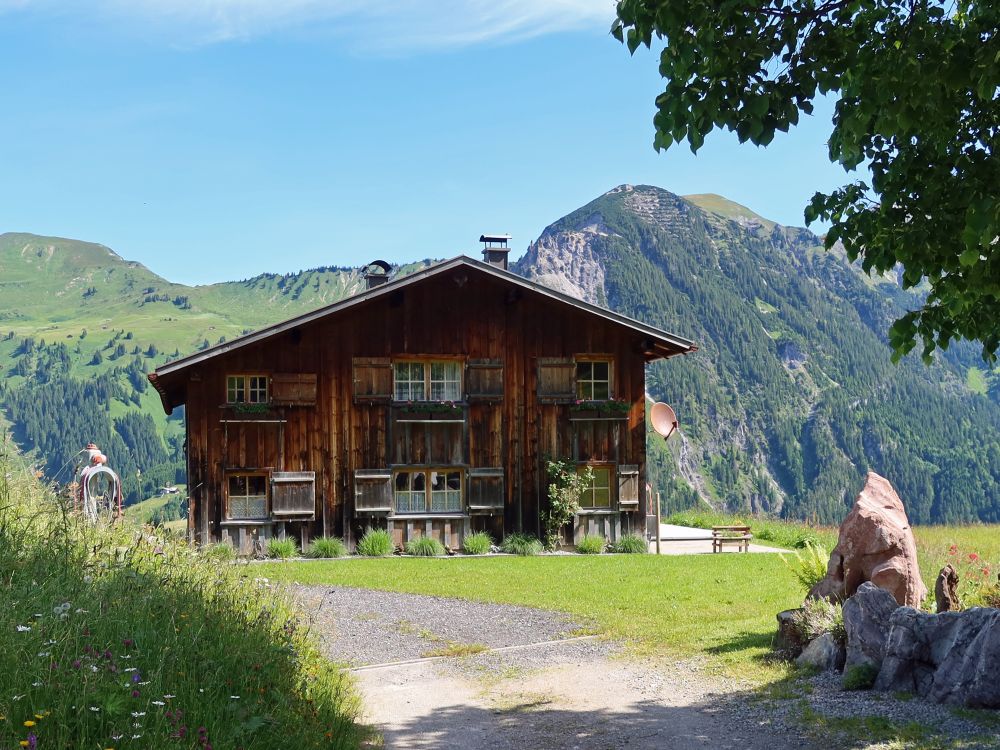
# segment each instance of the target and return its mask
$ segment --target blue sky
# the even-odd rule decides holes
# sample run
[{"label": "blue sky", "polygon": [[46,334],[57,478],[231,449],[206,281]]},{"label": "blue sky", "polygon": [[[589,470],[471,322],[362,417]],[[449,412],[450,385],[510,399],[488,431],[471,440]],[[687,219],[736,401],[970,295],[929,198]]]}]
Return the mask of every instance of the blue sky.
[{"label": "blue sky", "polygon": [[763,150],[725,133],[713,135],[695,158],[684,146],[659,155],[651,148],[653,100],[661,88],[654,55],[642,51],[634,57],[608,35],[614,4],[603,0],[440,0],[432,4],[415,0],[76,0],[0,0],[0,231],[25,231],[101,242],[175,282],[205,283],[325,265],[360,265],[374,258],[402,261],[475,252],[480,232],[509,232],[517,255],[550,223],[620,183],[654,184],[678,193],[718,192],[784,224],[802,225],[802,209],[813,192],[848,181],[826,158],[829,106]]}]

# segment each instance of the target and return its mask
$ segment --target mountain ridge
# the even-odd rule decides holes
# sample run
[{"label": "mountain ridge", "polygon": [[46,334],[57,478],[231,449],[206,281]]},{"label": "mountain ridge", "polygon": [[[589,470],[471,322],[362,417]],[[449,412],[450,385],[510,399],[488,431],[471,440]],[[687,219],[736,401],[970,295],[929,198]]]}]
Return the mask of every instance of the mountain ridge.
[{"label": "mountain ridge", "polygon": [[[996,481],[1000,473],[1000,416],[992,374],[977,371],[979,390],[970,390],[974,366],[958,346],[929,369],[912,358],[892,366],[885,331],[913,297],[890,279],[870,278],[840,253],[823,251],[819,238],[804,228],[780,226],[715,193],[684,198],[654,186],[619,185],[549,225],[511,268],[524,276],[694,340],[702,350],[689,358],[651,365],[646,383],[651,396],[672,402],[681,418],[681,434],[668,445],[652,437],[649,443],[650,480],[663,489],[667,510],[689,506],[702,498],[731,510],[767,511],[828,522],[838,522],[868,467],[884,473],[897,485],[916,522],[1000,520]],[[0,402],[22,445],[47,445],[54,455],[38,457],[54,467],[67,456],[52,433],[59,421],[59,387],[74,392],[76,379],[100,379],[108,408],[79,404],[95,423],[107,420],[127,450],[156,458],[170,482],[180,463],[180,423],[165,420],[151,392],[141,390],[144,372],[161,362],[335,301],[361,287],[359,270],[333,266],[193,287],[175,284],[95,243],[79,243],[95,268],[70,266],[69,276],[38,278],[38,263],[71,240],[18,233],[0,234],[0,277],[8,300],[25,299],[21,318],[10,317],[11,302],[0,313],[0,354],[10,365],[3,374]],[[82,440],[85,422],[74,433],[65,440]],[[940,422],[934,435],[924,429],[928,420]],[[30,389],[30,398],[13,395],[18,388]],[[132,419],[128,414],[148,414],[151,421]]]},{"label": "mountain ridge", "polygon": [[[700,343],[699,355],[649,368],[649,393],[677,405],[685,440],[675,457],[659,456],[659,484],[667,484],[678,466],[685,485],[677,488],[680,500],[690,502],[690,486],[730,509],[768,510],[830,522],[839,521],[868,467],[888,475],[909,499],[916,520],[993,519],[1000,507],[994,485],[1000,470],[997,441],[1000,413],[995,402],[970,392],[965,383],[967,365],[959,351],[927,368],[912,357],[892,366],[885,332],[909,297],[889,280],[868,278],[841,253],[824,252],[818,238],[806,229],[733,220],[655,186],[618,186],[547,227],[517,265],[516,271],[540,281],[556,275],[593,284],[575,284],[578,295],[669,329]],[[940,434],[923,434],[920,411],[923,405],[941,420]],[[951,414],[963,414],[977,426],[953,428]]]}]

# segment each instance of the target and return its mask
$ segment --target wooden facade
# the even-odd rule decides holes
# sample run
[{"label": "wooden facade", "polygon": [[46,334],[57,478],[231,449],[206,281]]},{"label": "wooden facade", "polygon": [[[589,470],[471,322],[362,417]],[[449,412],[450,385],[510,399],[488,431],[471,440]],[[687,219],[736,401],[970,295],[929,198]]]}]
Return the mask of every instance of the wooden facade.
[{"label": "wooden facade", "polygon": [[[625,531],[645,531],[645,362],[695,350],[690,342],[538,286],[506,271],[463,256],[361,293],[323,309],[165,365],[149,376],[168,411],[183,403],[186,409],[190,536],[200,541],[229,540],[244,549],[272,535],[295,535],[304,544],[312,535],[340,535],[352,546],[367,527],[389,528],[397,544],[429,534],[455,549],[470,530],[488,529],[497,539],[513,530],[537,534],[546,496],[545,460],[560,457],[600,469],[600,484],[592,493],[594,506],[580,513],[571,533],[602,533],[612,540]],[[609,397],[626,403],[617,410],[580,408],[580,373],[596,380],[596,402]]]}]

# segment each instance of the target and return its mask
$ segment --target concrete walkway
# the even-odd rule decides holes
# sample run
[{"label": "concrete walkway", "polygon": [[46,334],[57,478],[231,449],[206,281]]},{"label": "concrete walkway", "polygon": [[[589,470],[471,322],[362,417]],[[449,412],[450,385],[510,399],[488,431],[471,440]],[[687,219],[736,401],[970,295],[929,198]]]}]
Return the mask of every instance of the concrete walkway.
[{"label": "concrete walkway", "polygon": [[[660,523],[661,554],[673,555],[712,554],[711,530]],[[788,551],[783,549],[753,543],[749,544],[749,553],[778,553]],[[738,553],[737,547],[727,546],[719,554]],[[655,552],[655,542],[650,542],[650,553]]]}]

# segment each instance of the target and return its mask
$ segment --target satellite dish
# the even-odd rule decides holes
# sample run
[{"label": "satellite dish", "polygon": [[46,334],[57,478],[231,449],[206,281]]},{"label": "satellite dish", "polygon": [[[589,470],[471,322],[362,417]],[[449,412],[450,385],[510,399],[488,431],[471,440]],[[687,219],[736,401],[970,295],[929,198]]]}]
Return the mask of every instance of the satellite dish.
[{"label": "satellite dish", "polygon": [[674,411],[667,403],[657,402],[651,406],[650,417],[654,431],[666,439],[678,428],[678,423],[676,415]]}]

